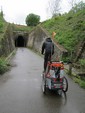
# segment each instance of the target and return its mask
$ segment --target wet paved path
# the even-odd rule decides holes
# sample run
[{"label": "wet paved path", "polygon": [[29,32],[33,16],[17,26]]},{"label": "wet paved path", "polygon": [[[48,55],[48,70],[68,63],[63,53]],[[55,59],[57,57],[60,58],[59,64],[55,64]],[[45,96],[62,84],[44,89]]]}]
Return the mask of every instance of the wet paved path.
[{"label": "wet paved path", "polygon": [[25,48],[18,48],[17,52],[12,61],[12,64],[13,66],[10,71],[6,73],[2,76],[0,78],[0,113],[85,113],[85,90],[82,89],[69,78],[67,78],[69,82],[69,89],[66,95],[66,99],[65,97],[61,97],[54,93],[49,92],[45,97],[43,94],[41,88],[41,74],[43,66],[43,59],[39,56],[31,51]]}]

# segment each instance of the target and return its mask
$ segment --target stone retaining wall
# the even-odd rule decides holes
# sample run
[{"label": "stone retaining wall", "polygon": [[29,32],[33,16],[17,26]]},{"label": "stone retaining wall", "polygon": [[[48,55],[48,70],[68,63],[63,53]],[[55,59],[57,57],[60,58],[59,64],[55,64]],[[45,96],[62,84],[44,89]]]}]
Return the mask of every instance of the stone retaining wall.
[{"label": "stone retaining wall", "polygon": [[[40,53],[41,53],[41,48],[44,41],[47,37],[51,37],[47,31],[40,26],[37,26],[33,31],[29,33],[29,36],[27,45],[30,49],[31,48],[36,51]],[[61,59],[63,55],[63,54],[67,52],[68,51],[63,48],[62,50],[61,48],[59,44],[58,44],[53,40],[55,47],[55,53],[53,57],[53,58],[55,61],[57,56],[58,57],[60,61]]]},{"label": "stone retaining wall", "polygon": [[10,24],[8,24],[8,25],[5,32],[2,37],[0,41],[0,56],[8,56],[14,49],[15,48],[14,44],[12,36],[13,38],[13,30]]}]

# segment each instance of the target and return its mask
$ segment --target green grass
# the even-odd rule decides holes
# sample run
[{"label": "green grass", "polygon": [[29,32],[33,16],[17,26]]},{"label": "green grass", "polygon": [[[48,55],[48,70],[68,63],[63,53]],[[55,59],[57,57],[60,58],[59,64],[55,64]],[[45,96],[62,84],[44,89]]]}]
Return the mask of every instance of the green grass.
[{"label": "green grass", "polygon": [[81,9],[83,10],[79,10],[78,12],[74,13],[68,12],[70,13],[64,14],[61,16],[56,17],[48,20],[42,23],[41,22],[41,26],[45,28],[50,34],[52,37],[52,32],[56,32],[56,34],[55,38],[58,42],[59,43],[65,47],[63,48],[66,48],[70,54],[72,52],[70,51],[75,51],[78,43],[82,40],[85,39],[85,9]]},{"label": "green grass", "polygon": [[7,60],[6,62],[4,58],[0,58],[0,74],[2,74],[6,72],[9,68],[8,69],[8,64]]},{"label": "green grass", "polygon": [[84,88],[85,90],[85,80],[82,80],[78,78],[73,78],[76,84],[77,83],[78,83],[80,87]]},{"label": "green grass", "polygon": [[17,31],[22,31],[29,32],[33,30],[34,28],[35,27],[31,27],[23,25],[14,25],[14,30]]},{"label": "green grass", "polygon": [[[80,87],[85,89],[85,79],[84,76],[81,80],[81,77],[75,74],[76,75],[72,74],[73,75],[69,76],[75,83],[77,83]],[[65,71],[68,75],[68,69],[65,69]]]}]

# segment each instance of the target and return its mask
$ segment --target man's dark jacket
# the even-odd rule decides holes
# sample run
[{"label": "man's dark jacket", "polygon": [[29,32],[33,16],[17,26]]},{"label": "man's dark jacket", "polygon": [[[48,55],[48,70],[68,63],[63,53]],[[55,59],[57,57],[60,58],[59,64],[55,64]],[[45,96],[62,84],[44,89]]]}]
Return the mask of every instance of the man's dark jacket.
[{"label": "man's dark jacket", "polygon": [[43,55],[44,52],[52,55],[54,54],[54,45],[51,39],[52,38],[47,38],[45,42],[44,42],[42,46],[42,50],[41,52]]}]

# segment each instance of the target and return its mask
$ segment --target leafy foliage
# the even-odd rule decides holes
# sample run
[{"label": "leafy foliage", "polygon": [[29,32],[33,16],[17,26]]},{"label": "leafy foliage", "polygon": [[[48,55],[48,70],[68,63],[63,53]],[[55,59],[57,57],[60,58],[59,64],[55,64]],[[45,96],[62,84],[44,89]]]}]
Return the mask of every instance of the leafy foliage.
[{"label": "leafy foliage", "polygon": [[0,33],[4,32],[3,31],[3,19],[1,15],[0,17]]},{"label": "leafy foliage", "polygon": [[78,78],[74,78],[74,81],[80,85],[81,87],[85,89],[85,80],[82,80]]},{"label": "leafy foliage", "polygon": [[37,26],[35,25],[39,24],[40,20],[40,16],[36,15],[31,13],[32,14],[27,15],[26,20],[27,27],[28,26]]},{"label": "leafy foliage", "polygon": [[78,3],[80,4],[75,4],[75,8],[74,6],[71,11],[75,13],[79,11],[80,10],[85,9],[85,2],[84,4],[81,0],[81,2]]},{"label": "leafy foliage", "polygon": [[0,22],[0,33],[4,32],[3,31],[3,24],[4,23]]},{"label": "leafy foliage", "polygon": [[7,62],[2,58],[0,58],[0,74],[2,74],[8,70]]},{"label": "leafy foliage", "polygon": [[7,24],[3,17],[3,12],[0,12],[0,34],[4,32]]},{"label": "leafy foliage", "polygon": [[81,66],[84,67],[85,70],[85,59],[80,59],[79,61]]}]

